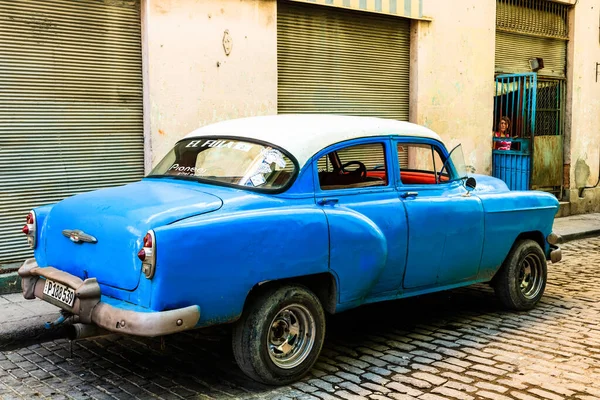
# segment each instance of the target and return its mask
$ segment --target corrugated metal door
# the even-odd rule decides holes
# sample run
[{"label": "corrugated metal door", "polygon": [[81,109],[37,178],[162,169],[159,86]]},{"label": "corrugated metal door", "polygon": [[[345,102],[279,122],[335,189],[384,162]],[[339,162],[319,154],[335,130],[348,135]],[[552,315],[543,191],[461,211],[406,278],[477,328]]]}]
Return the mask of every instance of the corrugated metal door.
[{"label": "corrugated metal door", "polygon": [[0,0],[0,263],[17,262],[32,255],[20,230],[28,210],[36,206],[56,202],[71,195],[103,187],[124,184],[143,177],[142,72],[139,0]]},{"label": "corrugated metal door", "polygon": [[544,68],[538,71],[538,75],[552,77],[564,78],[566,70],[566,58],[567,42],[564,40],[531,36],[508,32],[498,31],[496,34],[495,61],[497,73],[523,73],[531,71],[529,63],[529,59],[537,57],[543,58],[544,64]]},{"label": "corrugated metal door", "polygon": [[278,113],[328,113],[382,117],[408,121],[409,103],[409,58],[410,36],[408,19],[338,9],[329,7],[317,6],[280,1],[278,5]]}]

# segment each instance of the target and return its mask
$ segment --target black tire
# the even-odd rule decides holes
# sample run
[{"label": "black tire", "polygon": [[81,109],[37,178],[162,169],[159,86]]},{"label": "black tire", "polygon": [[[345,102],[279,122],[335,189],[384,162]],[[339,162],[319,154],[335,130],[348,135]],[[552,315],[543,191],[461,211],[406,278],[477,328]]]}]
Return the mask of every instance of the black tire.
[{"label": "black tire", "polygon": [[545,289],[547,277],[547,265],[544,253],[537,242],[530,240],[520,240],[514,244],[505,261],[492,282],[496,294],[505,307],[511,309],[520,311],[532,309],[537,303],[543,295]]},{"label": "black tire", "polygon": [[299,380],[311,369],[320,354],[325,334],[325,314],[318,298],[305,287],[297,285],[288,285],[268,289],[250,301],[239,321],[234,326],[232,339],[234,356],[241,370],[252,379],[271,385],[284,385]]}]

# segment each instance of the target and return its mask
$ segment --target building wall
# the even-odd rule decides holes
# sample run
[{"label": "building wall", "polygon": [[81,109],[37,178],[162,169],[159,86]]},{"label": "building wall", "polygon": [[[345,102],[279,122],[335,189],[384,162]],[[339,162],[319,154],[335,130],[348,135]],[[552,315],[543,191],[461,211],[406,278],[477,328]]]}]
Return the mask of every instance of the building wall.
[{"label": "building wall", "polygon": [[593,186],[598,182],[600,146],[600,75],[596,77],[596,63],[600,61],[600,39],[599,34],[600,0],[579,0],[572,14],[571,40],[568,55],[568,87],[567,116],[567,132],[570,136],[569,145],[565,147],[565,159],[570,161],[570,168],[569,177],[571,189],[568,193],[572,213],[578,213],[600,211],[600,189],[585,190],[582,197],[580,189],[586,186]]},{"label": "building wall", "polygon": [[[156,164],[178,139],[197,127],[220,120],[243,116],[273,114],[277,113],[277,63],[276,0],[225,0],[216,2],[207,0],[145,0],[143,8],[146,102],[145,107],[147,168]],[[462,142],[466,161],[476,173],[491,174],[491,137],[493,112],[496,0],[423,0],[423,14],[433,21],[413,21],[411,27],[411,79],[410,120],[428,127],[439,133],[449,148]],[[579,198],[580,188],[597,183],[600,149],[600,82],[596,82],[596,62],[600,62],[599,25],[600,0],[564,0],[577,6],[571,14],[571,39],[569,43],[565,148],[565,161],[571,190],[566,193],[573,213],[600,211],[600,189],[584,190],[584,198]],[[223,40],[224,30],[229,30],[232,41],[232,50],[230,56],[224,55]]]},{"label": "building wall", "polygon": [[424,0],[423,5],[423,15],[433,18],[433,22],[415,21],[412,25],[411,74],[411,121],[427,126],[438,133],[450,148],[462,142],[466,163],[472,166],[477,173],[491,174],[492,121],[493,115],[495,40],[495,0]]},{"label": "building wall", "polygon": [[[145,79],[147,92],[145,108],[147,168],[158,163],[175,142],[194,129],[212,122],[231,118],[256,115],[273,114],[277,111],[276,0],[145,0],[143,7]],[[223,43],[224,33],[228,29],[232,45],[230,54],[226,56]]]}]

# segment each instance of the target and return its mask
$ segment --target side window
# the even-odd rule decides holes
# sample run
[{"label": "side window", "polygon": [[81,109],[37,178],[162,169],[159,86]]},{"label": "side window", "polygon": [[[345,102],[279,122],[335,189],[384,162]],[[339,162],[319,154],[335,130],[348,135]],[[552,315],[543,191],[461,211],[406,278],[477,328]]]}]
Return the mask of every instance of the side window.
[{"label": "side window", "polygon": [[374,143],[346,147],[330,153],[320,158],[317,165],[319,178],[319,182],[321,189],[325,190],[366,187],[375,186],[387,186],[388,182],[388,175],[385,159],[385,147],[383,143]]},{"label": "side window", "polygon": [[423,144],[399,143],[397,146],[401,180],[403,184],[440,184],[449,179],[446,169],[442,170],[444,163],[442,156],[439,151],[435,146]]}]

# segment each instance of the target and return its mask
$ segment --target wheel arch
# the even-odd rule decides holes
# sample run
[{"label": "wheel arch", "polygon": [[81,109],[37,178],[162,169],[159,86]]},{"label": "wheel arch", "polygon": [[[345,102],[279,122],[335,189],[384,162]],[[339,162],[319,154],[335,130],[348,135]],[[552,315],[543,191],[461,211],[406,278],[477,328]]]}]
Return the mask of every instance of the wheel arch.
[{"label": "wheel arch", "polygon": [[523,232],[518,235],[513,244],[513,248],[519,241],[529,239],[534,241],[539,244],[541,249],[545,254],[545,241],[543,233],[540,231],[531,231],[527,232]]},{"label": "wheel arch", "polygon": [[244,305],[244,311],[252,300],[265,291],[273,289],[280,286],[294,284],[304,286],[314,293],[320,301],[323,308],[327,313],[331,314],[335,313],[338,296],[338,292],[337,283],[335,277],[332,273],[327,272],[317,274],[287,278],[262,282],[253,286],[246,298]]},{"label": "wheel arch", "polygon": [[490,282],[490,283],[494,284],[507,259],[515,247],[520,242],[524,240],[532,240],[538,244],[542,250],[545,255],[545,241],[543,233],[540,231],[529,231],[527,232],[523,232],[518,235],[513,242],[509,251],[503,261],[500,268],[496,270]]}]

